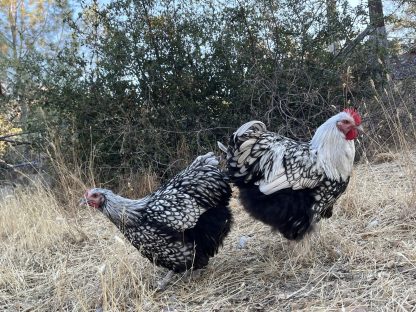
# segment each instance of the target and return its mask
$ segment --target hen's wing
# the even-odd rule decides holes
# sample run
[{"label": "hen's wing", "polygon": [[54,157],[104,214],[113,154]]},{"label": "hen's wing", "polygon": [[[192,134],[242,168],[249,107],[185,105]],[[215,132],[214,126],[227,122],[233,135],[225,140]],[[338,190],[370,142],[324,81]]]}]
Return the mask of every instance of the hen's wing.
[{"label": "hen's wing", "polygon": [[214,209],[220,205],[227,206],[231,193],[231,189],[225,176],[218,168],[218,160],[211,152],[205,155],[197,157],[193,163],[173,178],[151,195],[146,210],[147,217],[170,228],[181,231],[192,228],[195,226],[200,216],[208,209]]},{"label": "hen's wing", "polygon": [[227,149],[227,156],[228,172],[231,177],[237,184],[242,183],[248,184],[253,183],[257,184],[261,192],[268,195],[280,190],[289,188],[294,189],[315,188],[323,178],[323,173],[316,167],[316,155],[310,149],[308,143],[300,143],[272,132],[268,131],[263,123],[259,121],[252,121],[245,124],[238,129],[230,139],[229,145]]}]

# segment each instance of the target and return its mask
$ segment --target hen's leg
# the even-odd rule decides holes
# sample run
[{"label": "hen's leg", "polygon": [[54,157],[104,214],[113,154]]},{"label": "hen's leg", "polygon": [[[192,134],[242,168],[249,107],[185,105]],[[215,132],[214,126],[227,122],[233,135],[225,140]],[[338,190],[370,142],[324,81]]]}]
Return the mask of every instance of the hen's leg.
[{"label": "hen's leg", "polygon": [[164,278],[158,281],[157,282],[157,287],[159,291],[161,291],[165,290],[167,285],[168,285],[172,278],[174,274],[174,271],[170,270],[165,276]]}]

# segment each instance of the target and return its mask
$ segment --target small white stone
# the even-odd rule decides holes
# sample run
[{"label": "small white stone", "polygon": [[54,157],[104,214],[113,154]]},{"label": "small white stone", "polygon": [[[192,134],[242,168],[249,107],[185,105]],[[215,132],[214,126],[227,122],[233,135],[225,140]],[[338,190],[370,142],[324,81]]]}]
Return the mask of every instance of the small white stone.
[{"label": "small white stone", "polygon": [[244,235],[242,235],[239,239],[237,246],[237,249],[242,249],[246,247],[247,243],[250,238]]},{"label": "small white stone", "polygon": [[368,223],[367,228],[372,228],[378,226],[378,224],[381,222],[377,219],[376,219],[372,220],[372,221]]},{"label": "small white stone", "polygon": [[125,245],[124,240],[117,235],[115,235],[114,238],[115,241],[123,245]]},{"label": "small white stone", "polygon": [[104,274],[106,270],[106,264],[102,264],[101,266],[97,267],[97,269],[100,274]]}]

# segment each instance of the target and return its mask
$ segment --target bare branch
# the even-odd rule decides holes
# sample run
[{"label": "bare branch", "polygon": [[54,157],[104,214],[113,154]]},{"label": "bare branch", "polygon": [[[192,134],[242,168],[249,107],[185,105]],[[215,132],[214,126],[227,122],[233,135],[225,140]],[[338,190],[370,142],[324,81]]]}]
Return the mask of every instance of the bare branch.
[{"label": "bare branch", "polygon": [[4,138],[0,137],[0,141],[9,143],[15,145],[32,145],[32,143],[31,142],[23,141],[19,141],[6,138]]},{"label": "bare branch", "polygon": [[4,141],[3,140],[11,137],[23,135],[28,134],[37,133],[39,132],[22,132],[20,133],[15,133],[9,134],[2,136],[0,136],[0,141]]},{"label": "bare branch", "polygon": [[373,27],[369,25],[368,25],[365,30],[361,32],[358,36],[345,47],[336,55],[336,58],[341,57],[339,58],[343,58],[347,56],[363,39],[374,31]]}]

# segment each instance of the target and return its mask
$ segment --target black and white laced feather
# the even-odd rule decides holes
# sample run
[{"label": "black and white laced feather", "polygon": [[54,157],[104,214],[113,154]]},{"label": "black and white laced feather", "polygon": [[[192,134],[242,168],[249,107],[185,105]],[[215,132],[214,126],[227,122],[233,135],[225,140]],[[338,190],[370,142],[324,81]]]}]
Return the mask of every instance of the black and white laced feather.
[{"label": "black and white laced feather", "polygon": [[216,254],[224,239],[229,232],[232,221],[232,216],[229,207],[231,192],[227,177],[218,169],[218,159],[211,153],[197,157],[193,163],[162,186],[155,192],[139,200],[128,199],[115,194],[109,190],[96,188],[89,191],[89,194],[102,194],[105,199],[104,204],[99,208],[121,231],[125,236],[143,255],[156,264],[169,269],[177,273],[192,269],[200,269],[207,265],[210,257]]},{"label": "black and white laced feather", "polygon": [[333,205],[347,187],[355,153],[354,142],[346,140],[335,126],[337,118],[346,117],[344,112],[333,117],[320,127],[310,142],[298,142],[267,130],[265,125],[259,121],[251,121],[241,126],[231,137],[227,147],[220,143],[218,147],[226,153],[228,174],[231,179],[238,187],[240,191],[240,200],[247,211],[254,217],[273,227],[289,239],[300,239],[313,228],[313,225],[321,219],[331,217]]}]

